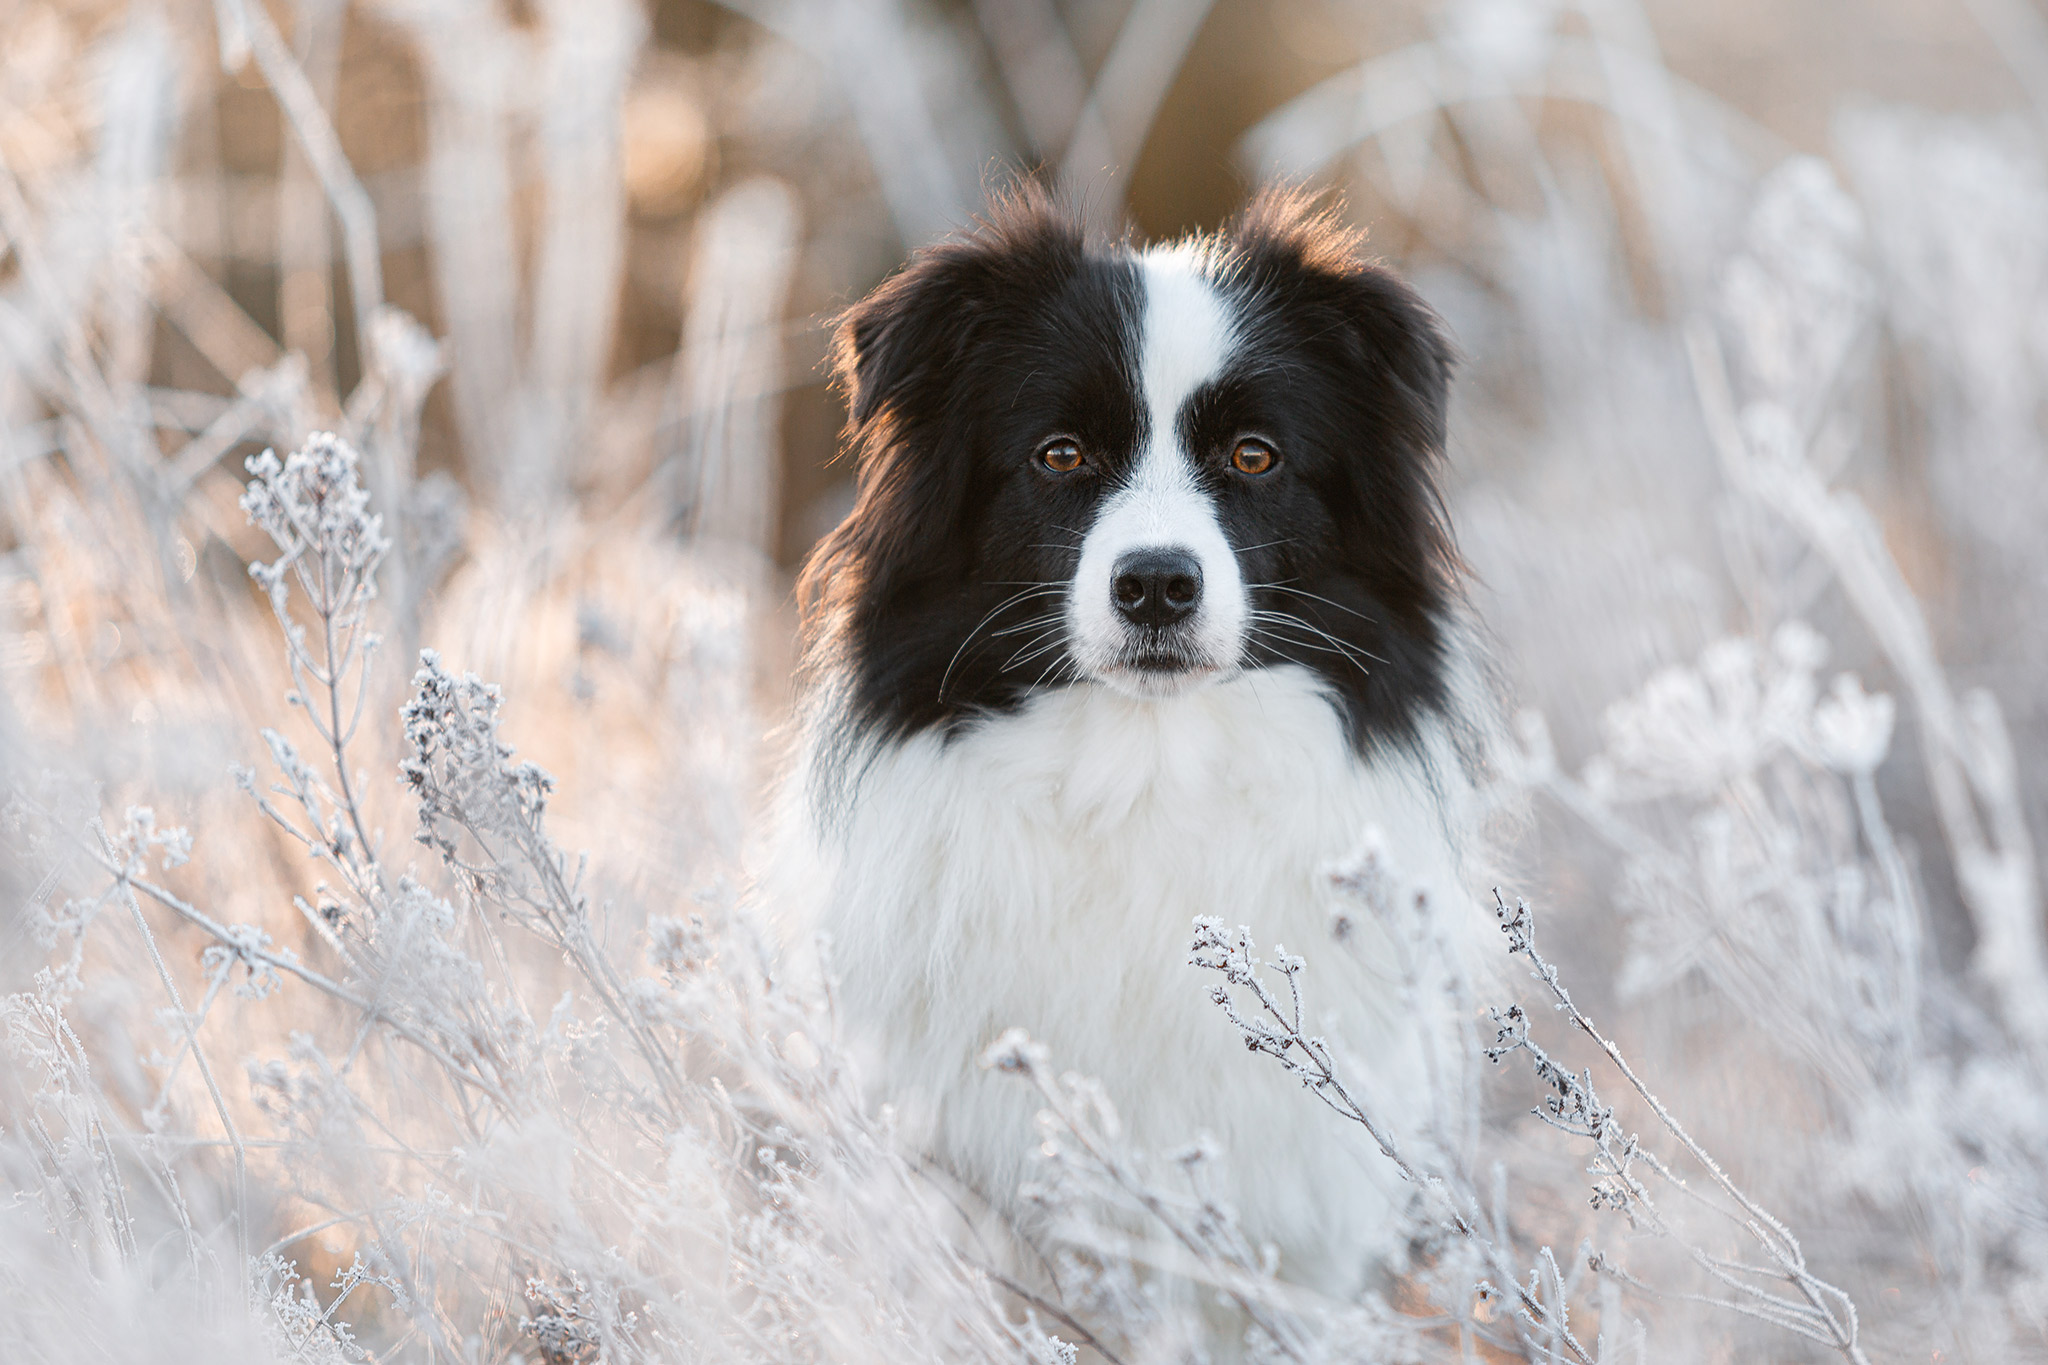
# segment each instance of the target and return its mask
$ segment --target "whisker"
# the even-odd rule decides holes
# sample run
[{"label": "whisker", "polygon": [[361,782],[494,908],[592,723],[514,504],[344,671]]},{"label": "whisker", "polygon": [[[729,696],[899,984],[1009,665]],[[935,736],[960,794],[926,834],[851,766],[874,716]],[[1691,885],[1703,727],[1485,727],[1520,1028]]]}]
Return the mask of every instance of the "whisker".
[{"label": "whisker", "polygon": [[1344,640],[1317,626],[1303,618],[1290,613],[1261,610],[1254,610],[1250,615],[1255,618],[1278,622],[1312,633],[1340,649],[1382,663],[1388,662],[1360,646]]},{"label": "whisker", "polygon": [[1068,551],[1078,550],[1087,537],[1084,531],[1055,524],[1048,526],[1050,530],[1073,537],[1073,542],[1064,544],[1050,543],[1033,543],[1027,548]]},{"label": "whisker", "polygon": [[1349,649],[1309,639],[1290,639],[1269,629],[1254,629],[1254,633],[1271,644],[1278,646],[1307,648],[1320,652],[1335,654],[1355,663],[1358,659]]},{"label": "whisker", "polygon": [[1356,645],[1346,642],[1300,617],[1288,613],[1265,610],[1255,610],[1249,614],[1251,619],[1281,625],[1290,629],[1307,632],[1328,643],[1319,644],[1309,640],[1287,640],[1282,642],[1340,654],[1369,677],[1372,671],[1361,661],[1366,658],[1383,664],[1387,661]]},{"label": "whisker", "polygon": [[990,638],[999,638],[1041,628],[1047,625],[1058,623],[1063,624],[1065,619],[1064,611],[1039,614],[1017,625],[990,632]]},{"label": "whisker", "polygon": [[1064,591],[1064,583],[1033,583],[1023,590],[1008,597],[991,609],[962,639],[943,674],[938,690],[938,698],[942,703],[952,673],[969,645],[978,633],[1002,612],[1014,604],[1054,591]]},{"label": "whisker", "polygon": [[1360,670],[1362,676],[1371,677],[1370,671],[1354,657],[1340,650],[1305,640],[1286,639],[1278,636],[1268,634],[1260,636],[1261,642],[1282,660],[1299,663],[1299,659],[1294,657],[1292,651],[1304,648],[1337,656]]},{"label": "whisker", "polygon": [[[1050,682],[1080,681],[1082,676],[1076,662],[1070,656],[1062,654],[1055,657],[1052,663],[1042,670],[1029,686],[1029,690],[1037,690],[1045,686]],[[1061,670],[1072,670],[1071,678],[1060,678]]]},{"label": "whisker", "polygon": [[1286,586],[1284,582],[1267,583],[1246,585],[1251,589],[1269,589],[1275,591],[1288,593],[1320,602],[1345,612],[1369,624],[1378,625],[1375,619],[1332,599],[1302,589]]},{"label": "whisker", "polygon": [[1050,651],[1064,647],[1063,629],[1055,628],[1044,632],[1028,641],[1001,666],[999,672],[1007,672],[1011,668],[1031,661]]}]

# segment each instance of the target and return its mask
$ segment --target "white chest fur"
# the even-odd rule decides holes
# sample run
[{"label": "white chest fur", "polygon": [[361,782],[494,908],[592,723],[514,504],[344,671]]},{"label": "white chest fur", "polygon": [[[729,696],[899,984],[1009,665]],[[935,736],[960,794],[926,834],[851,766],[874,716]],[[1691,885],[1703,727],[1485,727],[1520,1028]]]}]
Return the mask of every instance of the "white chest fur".
[{"label": "white chest fur", "polygon": [[1269,1059],[1249,1054],[1206,994],[1214,978],[1185,963],[1192,919],[1207,914],[1251,926],[1259,943],[1306,954],[1315,1024],[1368,1066],[1362,1084],[1391,1110],[1415,1112],[1428,1084],[1420,1030],[1383,937],[1372,926],[1337,945],[1324,869],[1377,825],[1405,870],[1449,888],[1458,870],[1437,797],[1419,762],[1360,763],[1308,671],[1262,670],[1167,701],[1133,700],[1092,684],[1052,692],[948,742],[929,734],[855,758],[851,794],[827,830],[801,819],[803,848],[786,847],[778,881],[829,934],[845,1022],[876,1082],[938,1159],[1000,1206],[1030,1174],[1033,1098],[1014,1080],[981,1072],[976,1056],[1005,1027],[1021,1026],[1050,1047],[1054,1065],[1098,1077],[1117,1106],[1131,1141],[1158,1151],[1209,1133],[1224,1150],[1223,1186],[1250,1237],[1280,1246],[1284,1277],[1342,1292],[1384,1251],[1399,1180],[1362,1131],[1338,1120]]}]

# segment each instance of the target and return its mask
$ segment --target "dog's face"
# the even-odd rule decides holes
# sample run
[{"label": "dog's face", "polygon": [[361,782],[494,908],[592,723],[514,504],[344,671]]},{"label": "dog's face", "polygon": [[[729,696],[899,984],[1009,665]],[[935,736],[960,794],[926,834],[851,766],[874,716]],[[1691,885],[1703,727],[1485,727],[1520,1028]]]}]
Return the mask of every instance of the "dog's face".
[{"label": "dog's face", "polygon": [[1441,628],[1457,579],[1433,478],[1442,440],[1450,352],[1426,306],[1394,278],[1351,257],[1351,241],[1292,197],[1262,199],[1223,237],[1160,251],[1095,250],[1040,197],[1016,201],[971,238],[932,249],[848,314],[836,356],[861,457],[859,504],[807,568],[804,591],[817,663],[845,677],[856,722],[899,735],[1009,710],[1040,688],[1094,684],[1144,698],[1165,698],[1255,669],[1297,663],[1322,675],[1359,745],[1407,735],[1417,714],[1443,703]]}]

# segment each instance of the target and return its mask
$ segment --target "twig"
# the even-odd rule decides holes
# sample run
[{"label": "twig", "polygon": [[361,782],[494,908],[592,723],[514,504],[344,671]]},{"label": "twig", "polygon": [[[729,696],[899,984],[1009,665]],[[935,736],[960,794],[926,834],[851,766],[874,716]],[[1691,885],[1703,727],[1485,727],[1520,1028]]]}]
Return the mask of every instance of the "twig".
[{"label": "twig", "polygon": [[[1618,1049],[1575,1004],[1555,968],[1533,945],[1533,915],[1520,899],[1511,912],[1496,890],[1496,910],[1511,953],[1527,957],[1559,1010],[1596,1045],[1660,1122],[1713,1181],[1743,1212],[1747,1229],[1778,1268],[1776,1273],[1795,1287],[1807,1302],[1802,1306],[1767,1293],[1734,1277],[1714,1259],[1687,1245],[1691,1258],[1719,1281],[1748,1296],[1752,1313],[1828,1344],[1856,1365],[1869,1365],[1859,1344],[1856,1308],[1847,1293],[1808,1271],[1800,1244],[1786,1226],[1742,1190],[1641,1079]],[[1516,1007],[1495,1016],[1501,1025],[1501,1041],[1487,1052],[1496,1060],[1510,1050],[1527,1049],[1537,1061],[1538,1074],[1559,1090],[1540,1113],[1560,1127],[1593,1140],[1601,1153],[1603,1167],[1616,1183],[1596,1187],[1596,1199],[1625,1209],[1640,1208],[1654,1217],[1659,1230],[1669,1234],[1642,1184],[1629,1169],[1640,1154],[1635,1136],[1628,1135],[1617,1154],[1610,1125],[1612,1110],[1599,1104],[1588,1075],[1583,1080],[1557,1066],[1529,1038],[1527,1017]]]},{"label": "twig", "polygon": [[[1276,946],[1273,966],[1287,982],[1288,998],[1284,1005],[1264,980],[1248,927],[1228,932],[1220,919],[1196,919],[1189,961],[1193,965],[1222,973],[1225,982],[1210,989],[1210,997],[1232,1022],[1251,1050],[1274,1058],[1333,1111],[1364,1128],[1386,1158],[1436,1206],[1436,1213],[1445,1228],[1476,1246],[1509,1285],[1519,1314],[1583,1365],[1594,1365],[1593,1357],[1564,1324],[1562,1312],[1554,1312],[1516,1276],[1501,1273],[1509,1264],[1496,1239],[1484,1235],[1474,1214],[1463,1207],[1440,1175],[1422,1170],[1402,1155],[1391,1135],[1343,1083],[1326,1040],[1303,1032],[1304,1004],[1300,980],[1306,961]],[[1259,1015],[1245,1015],[1230,992],[1232,986],[1250,991],[1259,1008]],[[1481,1289],[1507,1296],[1507,1292],[1482,1283]]]},{"label": "twig", "polygon": [[1024,1300],[1036,1309],[1053,1317],[1075,1336],[1077,1341],[1090,1347],[1112,1365],[1123,1365],[1122,1359],[1086,1327],[1057,1304],[1032,1291],[1013,1279],[985,1264],[973,1263],[976,1269],[1009,1292]]},{"label": "twig", "polygon": [[228,36],[244,38],[341,223],[350,280],[355,332],[362,373],[371,373],[374,361],[369,349],[370,332],[384,304],[380,249],[374,203],[349,164],[332,123],[316,92],[259,0],[215,0],[225,54],[232,45]]},{"label": "twig", "polygon": [[1046,1049],[1019,1029],[1006,1030],[982,1055],[982,1066],[1026,1079],[1047,1103],[1047,1111],[1080,1146],[1089,1164],[1135,1202],[1214,1275],[1218,1286],[1287,1359],[1307,1364],[1313,1353],[1303,1324],[1291,1317],[1283,1317],[1268,1303],[1262,1274],[1227,1212],[1205,1199],[1192,1224],[1118,1154],[1110,1137],[1077,1111],[1069,1086],[1082,1083],[1074,1077],[1064,1086],[1053,1078]]}]

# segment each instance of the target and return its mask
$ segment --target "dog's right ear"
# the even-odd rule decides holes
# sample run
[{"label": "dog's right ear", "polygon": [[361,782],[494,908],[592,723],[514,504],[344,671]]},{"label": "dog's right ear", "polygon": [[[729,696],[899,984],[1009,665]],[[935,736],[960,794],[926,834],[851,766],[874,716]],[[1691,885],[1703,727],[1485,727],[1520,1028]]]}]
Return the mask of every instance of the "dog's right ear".
[{"label": "dog's right ear", "polygon": [[1002,341],[1002,320],[1033,295],[1080,270],[1085,260],[1083,232],[1044,186],[1028,181],[997,201],[972,230],[919,252],[906,267],[841,316],[836,330],[831,369],[848,405],[847,436],[857,458],[856,507],[814,550],[800,578],[797,592],[814,658],[845,642],[840,635],[854,618],[888,596],[913,565],[931,558],[915,536],[958,524],[958,505],[968,484],[968,461],[942,458],[965,410],[954,398],[964,377],[975,373],[974,352]]},{"label": "dog's right ear", "polygon": [[968,233],[919,251],[908,265],[841,316],[831,359],[834,378],[846,396],[851,430],[858,433],[886,414],[899,426],[943,409],[949,381],[1008,300],[1030,285],[1073,272],[1084,258],[1081,228],[1043,185],[1029,180],[998,200]]}]

